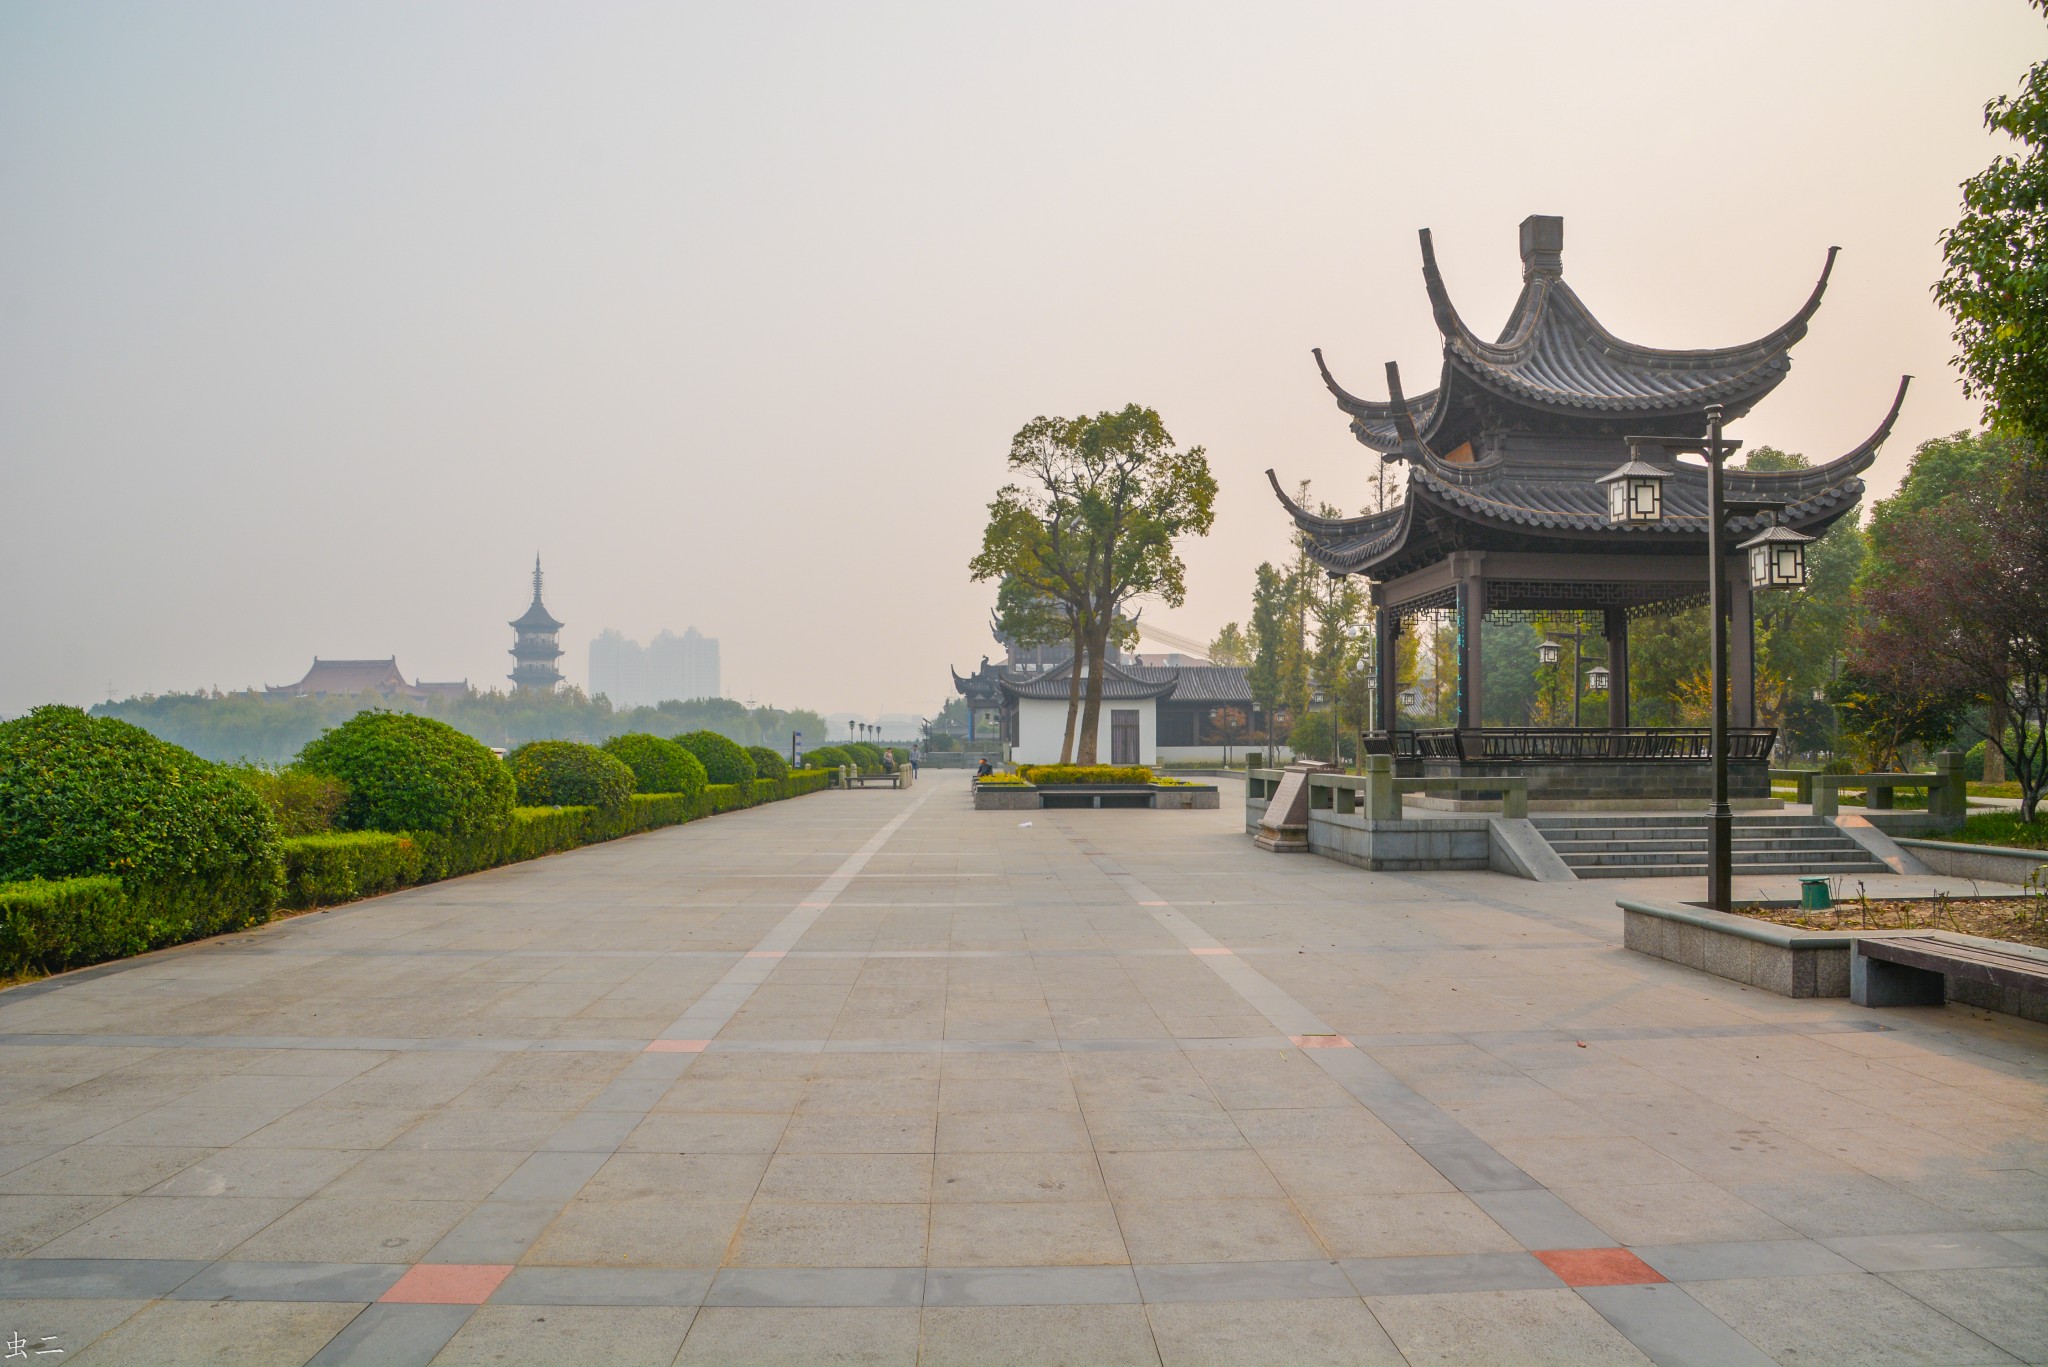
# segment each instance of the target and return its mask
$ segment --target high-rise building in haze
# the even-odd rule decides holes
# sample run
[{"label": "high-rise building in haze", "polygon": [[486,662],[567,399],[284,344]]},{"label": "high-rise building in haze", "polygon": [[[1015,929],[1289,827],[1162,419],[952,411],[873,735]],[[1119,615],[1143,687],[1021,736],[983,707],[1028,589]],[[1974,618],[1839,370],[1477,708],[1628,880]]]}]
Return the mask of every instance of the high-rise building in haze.
[{"label": "high-rise building in haze", "polygon": [[605,694],[616,708],[652,705],[660,702],[722,696],[719,641],[703,636],[693,626],[679,637],[665,629],[646,647],[609,628],[591,642],[589,675],[591,695]]}]

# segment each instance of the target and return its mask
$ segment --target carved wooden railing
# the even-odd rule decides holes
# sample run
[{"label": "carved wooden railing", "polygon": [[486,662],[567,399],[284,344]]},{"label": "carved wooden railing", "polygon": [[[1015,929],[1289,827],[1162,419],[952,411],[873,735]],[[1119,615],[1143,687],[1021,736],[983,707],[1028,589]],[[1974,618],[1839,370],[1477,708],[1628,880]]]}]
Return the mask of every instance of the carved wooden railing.
[{"label": "carved wooden railing", "polygon": [[[1390,740],[1381,732],[1369,738],[1368,747],[1399,756],[1472,762],[1707,762],[1710,758],[1711,732],[1706,728],[1488,728],[1476,731],[1447,728],[1395,731]],[[1730,728],[1728,752],[1731,761],[1767,761],[1777,736],[1774,728]]]}]

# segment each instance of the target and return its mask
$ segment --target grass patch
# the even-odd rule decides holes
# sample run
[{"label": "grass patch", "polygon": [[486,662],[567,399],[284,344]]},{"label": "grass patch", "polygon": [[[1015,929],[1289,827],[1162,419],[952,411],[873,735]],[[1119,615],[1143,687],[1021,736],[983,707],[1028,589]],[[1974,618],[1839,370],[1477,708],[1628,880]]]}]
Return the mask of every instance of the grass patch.
[{"label": "grass patch", "polygon": [[1971,814],[1961,829],[1928,836],[1922,838],[1959,843],[2048,851],[2048,819],[2038,819],[2032,823],[2022,823],[2016,811],[1986,811]]}]

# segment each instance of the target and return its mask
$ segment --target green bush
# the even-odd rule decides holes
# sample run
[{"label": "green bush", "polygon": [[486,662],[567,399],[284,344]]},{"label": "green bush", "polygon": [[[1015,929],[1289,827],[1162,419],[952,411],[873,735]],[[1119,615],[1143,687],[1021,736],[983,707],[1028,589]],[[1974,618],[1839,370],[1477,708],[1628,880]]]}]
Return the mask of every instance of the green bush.
[{"label": "green bush", "polygon": [[597,747],[578,742],[559,740],[538,740],[516,747],[504,760],[515,781],[518,801],[522,807],[587,806],[613,812],[624,807],[634,791],[634,772],[621,760]]},{"label": "green bush", "polygon": [[709,780],[702,762],[690,751],[673,740],[644,733],[631,733],[607,739],[602,748],[629,767],[635,777],[635,792],[642,794],[700,793]]},{"label": "green bush", "polygon": [[841,747],[854,759],[862,773],[872,773],[881,772],[883,756],[879,748],[867,742],[850,742]]},{"label": "green bush", "polygon": [[391,891],[442,875],[433,871],[433,853],[423,841],[407,835],[378,832],[348,832],[311,835],[283,841],[285,868],[285,906],[298,909],[332,905]]},{"label": "green bush", "polygon": [[1143,766],[1113,766],[1103,765],[1085,766],[1052,764],[1048,765],[1019,766],[1017,772],[1027,782],[1040,785],[1055,784],[1150,784],[1155,780],[1151,769]]},{"label": "green bush", "polygon": [[857,767],[858,761],[842,747],[828,744],[806,754],[805,763],[807,768],[836,770],[841,767]]},{"label": "green bush", "polygon": [[747,751],[728,738],[715,732],[700,730],[678,736],[676,741],[696,755],[703,764],[711,785],[728,785],[750,783],[757,777],[754,763]]},{"label": "green bush", "polygon": [[410,713],[365,711],[316,738],[299,753],[300,767],[341,780],[349,790],[336,824],[342,829],[443,834],[459,840],[489,840],[509,822],[517,790],[510,771],[487,747],[441,722]]},{"label": "green bush", "polygon": [[44,706],[0,727],[0,881],[116,877],[156,926],[151,936],[187,938],[253,923],[266,917],[278,898],[281,869],[276,822],[261,797],[229,773],[132,725],[61,706]]},{"label": "green bush", "polygon": [[347,794],[346,785],[336,778],[293,767],[272,767],[254,764],[240,764],[227,767],[233,776],[255,791],[270,809],[283,839],[332,831]]},{"label": "green bush", "polygon": [[748,746],[745,751],[754,761],[758,778],[767,779],[779,779],[787,776],[790,771],[787,763],[779,752],[769,748],[760,746]]},{"label": "green bush", "polygon": [[33,972],[51,972],[146,951],[161,942],[146,909],[128,894],[121,880],[107,875],[55,881],[35,880],[0,884],[0,975],[17,976]]}]

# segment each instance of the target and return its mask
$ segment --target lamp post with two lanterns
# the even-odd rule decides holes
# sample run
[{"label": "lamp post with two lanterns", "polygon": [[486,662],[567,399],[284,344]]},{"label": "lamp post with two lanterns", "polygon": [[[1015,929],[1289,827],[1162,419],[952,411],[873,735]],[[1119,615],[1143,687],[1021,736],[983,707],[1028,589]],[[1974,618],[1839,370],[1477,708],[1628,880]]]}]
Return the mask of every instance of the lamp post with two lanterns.
[{"label": "lamp post with two lanterns", "polygon": [[[1729,501],[1723,492],[1724,461],[1743,443],[1723,438],[1724,407],[1712,404],[1704,410],[1709,430],[1703,440],[1630,435],[1631,460],[1597,482],[1608,487],[1609,522],[1619,524],[1653,524],[1662,520],[1662,484],[1669,472],[1642,459],[1641,447],[1654,446],[1669,455],[1699,454],[1707,465],[1707,549],[1709,584],[1712,797],[1708,813],[1709,841],[1707,906],[1722,913],[1732,909],[1732,812],[1728,788],[1728,646],[1726,556],[1727,518],[1771,512],[1783,506],[1778,502]],[[1774,522],[1735,548],[1746,553],[1749,579],[1752,588],[1802,587],[1806,582],[1805,546],[1815,539]]]}]

